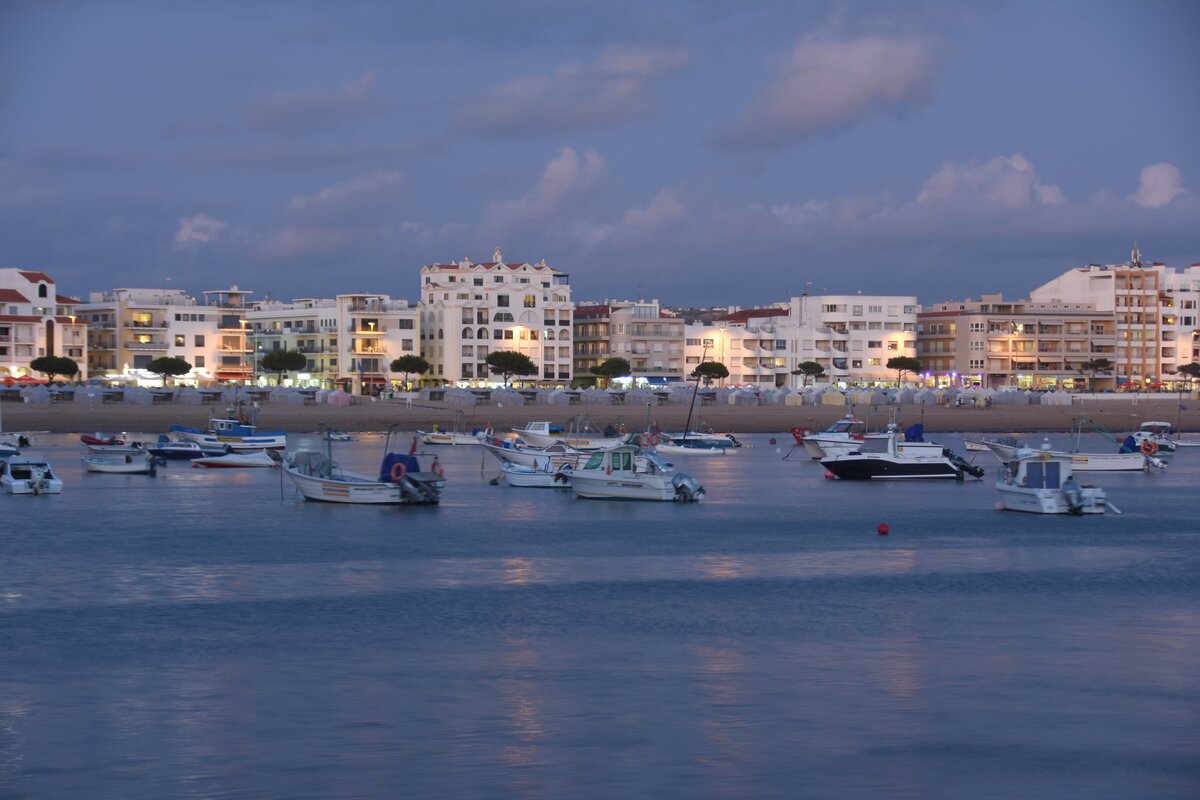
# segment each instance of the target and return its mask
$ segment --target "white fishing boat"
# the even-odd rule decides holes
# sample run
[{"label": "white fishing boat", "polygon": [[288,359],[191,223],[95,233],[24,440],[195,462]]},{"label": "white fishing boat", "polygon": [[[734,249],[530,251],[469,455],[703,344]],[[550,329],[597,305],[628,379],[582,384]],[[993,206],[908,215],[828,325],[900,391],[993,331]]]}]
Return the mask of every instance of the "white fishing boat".
[{"label": "white fishing boat", "polygon": [[115,458],[123,456],[129,456],[143,454],[146,452],[142,447],[140,443],[135,442],[128,444],[100,445],[88,445],[86,450],[89,455],[99,457],[110,457]]},{"label": "white fishing boat", "polygon": [[47,461],[17,457],[13,457],[0,462],[0,484],[8,494],[30,495],[57,494],[62,493],[63,483],[53,472]]},{"label": "white fishing boat", "polygon": [[222,448],[227,446],[234,450],[283,449],[286,445],[286,431],[260,431],[257,427],[257,409],[247,410],[239,406],[227,408],[225,417],[211,417],[207,428],[203,430],[183,425],[171,425],[168,430],[181,438],[193,441],[206,448]]},{"label": "white fishing boat", "polygon": [[1168,463],[1157,456],[1158,448],[1143,441],[1140,445],[1129,447],[1122,445],[1118,453],[1083,453],[1083,434],[1089,431],[1100,435],[1112,442],[1120,444],[1117,438],[1090,418],[1083,417],[1074,420],[1068,441],[1068,448],[1072,457],[1072,467],[1074,471],[1142,471],[1151,468],[1165,469]]},{"label": "white fishing boat", "polygon": [[690,446],[695,442],[697,447],[712,447],[720,449],[738,448],[742,447],[742,443],[731,433],[725,433],[697,431],[690,431],[685,433],[681,432],[675,433],[669,432],[659,434],[664,444],[670,442],[677,445]]},{"label": "white fishing boat", "polygon": [[399,431],[393,425],[385,440],[384,453],[378,477],[344,471],[333,459],[329,437],[298,437],[282,468],[305,500],[347,504],[386,504],[397,505],[418,504],[429,505],[438,503],[446,481],[439,466],[422,473],[416,455],[401,453]]},{"label": "white fishing boat", "polygon": [[191,460],[197,458],[209,456],[221,456],[229,452],[223,448],[205,448],[192,440],[171,440],[165,435],[160,435],[155,446],[148,448],[148,452],[156,456],[171,460]]},{"label": "white fishing boat", "polygon": [[139,451],[135,453],[117,454],[91,454],[82,456],[81,461],[85,471],[97,473],[122,474],[144,474],[155,475],[159,465],[166,464],[164,460],[145,451]]},{"label": "white fishing boat", "polygon": [[490,440],[481,443],[484,450],[502,463],[511,463],[528,467],[535,467],[541,458],[548,457],[556,464],[569,464],[575,467],[586,454],[558,441],[546,447],[529,447],[512,440]]},{"label": "white fishing boat", "polygon": [[[833,452],[845,453],[847,444],[861,443],[868,438],[881,438],[884,434],[867,435],[865,422],[852,414],[845,416],[833,423],[823,431],[805,434],[800,441],[812,459],[821,459]],[[834,450],[827,452],[826,445],[834,446]]]},{"label": "white fishing boat", "polygon": [[665,439],[658,444],[654,446],[656,451],[665,455],[700,455],[704,456],[725,455],[735,450],[732,446],[722,446],[712,443],[708,443],[692,440],[678,440]]},{"label": "white fishing boat", "polygon": [[1171,455],[1176,451],[1176,443],[1173,438],[1173,427],[1170,422],[1162,421],[1143,421],[1137,430],[1128,436],[1121,445],[1120,452],[1140,452],[1146,456]]},{"label": "white fishing boat", "polygon": [[996,485],[1000,498],[997,509],[1046,514],[1102,514],[1107,510],[1117,514],[1121,513],[1107,498],[1103,488],[1078,484],[1073,474],[1073,454],[1052,451],[1047,440],[1040,449],[1021,447],[996,453],[1003,460]]},{"label": "white fishing boat", "polygon": [[279,455],[272,451],[261,450],[252,452],[240,451],[232,451],[220,456],[209,456],[192,459],[189,461],[193,467],[204,468],[271,468],[279,466],[281,459]]},{"label": "white fishing boat", "polygon": [[526,466],[504,461],[500,466],[501,476],[508,485],[519,488],[570,488],[570,477],[573,473],[574,467],[568,463],[556,464],[548,457],[542,456],[535,466]]},{"label": "white fishing boat", "polygon": [[440,430],[436,424],[431,431],[417,430],[416,432],[422,444],[442,446],[478,445],[491,435],[491,428],[478,428],[468,432],[465,416],[462,410],[458,408],[454,415],[454,420],[451,430],[445,431]]},{"label": "white fishing boat", "polygon": [[573,417],[568,422],[562,434],[556,435],[551,432],[551,423],[547,421],[534,421],[521,428],[513,428],[512,431],[528,444],[534,447],[546,447],[558,441],[578,450],[593,451],[615,447],[624,443],[624,433],[610,426],[611,430],[603,433],[597,430],[585,416],[579,419]]},{"label": "white fishing boat", "polygon": [[571,485],[576,495],[583,498],[694,502],[703,498],[706,492],[696,479],[684,473],[675,471],[653,453],[643,453],[645,466],[639,467],[634,459],[639,449],[634,445],[624,445],[591,454],[586,464],[571,473]]}]

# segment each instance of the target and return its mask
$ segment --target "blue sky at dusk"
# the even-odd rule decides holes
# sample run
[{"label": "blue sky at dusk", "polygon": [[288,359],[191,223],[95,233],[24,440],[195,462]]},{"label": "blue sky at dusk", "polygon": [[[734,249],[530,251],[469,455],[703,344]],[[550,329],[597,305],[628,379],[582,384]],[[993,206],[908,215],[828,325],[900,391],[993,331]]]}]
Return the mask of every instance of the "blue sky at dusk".
[{"label": "blue sky at dusk", "polygon": [[543,2],[440,3],[12,2],[0,4],[0,266],[45,270],[68,292],[128,286],[171,286],[196,292],[234,284],[279,298],[372,290],[415,299],[420,265],[461,258],[539,261],[570,273],[576,299],[657,297],[670,304],[764,304],[801,291],[915,293],[926,303],[993,290],[1018,296],[1072,265],[1123,260],[1136,238],[1146,258],[1181,267],[1200,260],[1200,48],[1200,6],[1190,2]]}]

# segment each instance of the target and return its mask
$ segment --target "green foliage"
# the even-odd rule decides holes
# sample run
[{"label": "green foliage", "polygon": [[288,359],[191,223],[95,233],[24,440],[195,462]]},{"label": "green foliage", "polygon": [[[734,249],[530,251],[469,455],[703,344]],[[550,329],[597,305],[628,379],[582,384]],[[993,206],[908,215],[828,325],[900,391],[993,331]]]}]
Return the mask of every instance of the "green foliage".
[{"label": "green foliage", "polygon": [[825,374],[824,367],[816,361],[805,361],[798,364],[797,368],[790,374],[801,375],[805,377],[806,386],[809,378],[815,379],[821,377]]},{"label": "green foliage", "polygon": [[714,380],[723,380],[729,376],[729,372],[727,368],[723,363],[719,362],[708,361],[699,364],[692,373],[693,377],[703,378],[705,385],[709,385]]},{"label": "green foliage", "polygon": [[1104,358],[1097,358],[1081,363],[1079,371],[1088,376],[1088,392],[1092,391],[1095,377],[1097,373],[1106,373],[1112,370],[1113,366],[1112,362],[1108,359]]},{"label": "green foliage", "polygon": [[187,374],[192,370],[192,365],[184,359],[175,357],[160,357],[148,363],[146,369],[161,376],[163,380],[163,385],[166,386],[168,377],[175,377]]},{"label": "green foliage", "polygon": [[504,384],[507,389],[512,375],[521,376],[536,375],[537,367],[528,356],[522,353],[511,351],[494,351],[487,356],[485,360],[491,373],[501,375],[504,379]]},{"label": "green foliage", "polygon": [[281,384],[284,371],[298,371],[303,369],[307,366],[308,360],[305,354],[296,351],[286,350],[268,351],[260,360],[260,365],[264,370],[277,373],[277,384]]},{"label": "green foliage", "polygon": [[920,360],[912,357],[901,356],[897,356],[890,359],[886,362],[886,368],[897,370],[897,383],[899,384],[904,373],[919,373],[922,368],[922,364]]},{"label": "green foliage", "polygon": [[411,374],[423,374],[431,369],[431,365],[427,360],[420,356],[411,354],[396,358],[390,364],[390,368],[392,372],[401,373],[406,376],[406,384],[411,384]]},{"label": "green foliage", "polygon": [[627,376],[632,374],[632,369],[630,364],[626,359],[618,357],[613,357],[590,369],[591,373],[605,379],[605,383],[611,383],[612,379],[623,376]]},{"label": "green foliage", "polygon": [[79,367],[75,361],[67,357],[51,356],[43,356],[32,360],[30,364],[31,368],[47,375],[47,380],[51,382],[56,374],[69,378],[79,373]]},{"label": "green foliage", "polygon": [[1190,378],[1196,380],[1200,380],[1200,363],[1188,363],[1177,368],[1177,372]]}]

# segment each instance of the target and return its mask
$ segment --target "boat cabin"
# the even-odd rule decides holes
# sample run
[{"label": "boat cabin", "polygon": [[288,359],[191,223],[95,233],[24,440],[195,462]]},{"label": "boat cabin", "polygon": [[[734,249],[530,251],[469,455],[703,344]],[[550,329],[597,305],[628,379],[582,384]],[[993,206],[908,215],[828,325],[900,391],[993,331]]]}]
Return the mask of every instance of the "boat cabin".
[{"label": "boat cabin", "polygon": [[848,435],[852,437],[861,438],[865,435],[865,423],[861,420],[855,417],[845,417],[835,422],[822,432],[826,434],[832,433]]},{"label": "boat cabin", "polygon": [[1165,438],[1169,438],[1173,432],[1173,428],[1171,422],[1159,421],[1144,421],[1139,427],[1139,432],[1154,434]]}]

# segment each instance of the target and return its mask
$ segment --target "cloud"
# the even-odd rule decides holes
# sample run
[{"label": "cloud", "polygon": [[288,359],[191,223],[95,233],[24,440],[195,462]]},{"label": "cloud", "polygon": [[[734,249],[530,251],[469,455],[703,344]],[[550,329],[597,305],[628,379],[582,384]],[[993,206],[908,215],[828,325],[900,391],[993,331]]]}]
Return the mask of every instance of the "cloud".
[{"label": "cloud", "polygon": [[682,220],[684,216],[684,208],[676,192],[670,188],[663,188],[645,208],[630,208],[620,217],[623,226],[651,231],[660,231]]},{"label": "cloud", "polygon": [[547,74],[525,76],[494,88],[458,114],[456,125],[461,130],[484,134],[517,135],[538,135],[595,126],[610,126],[645,116],[653,110],[651,83],[656,78],[686,66],[689,60],[685,51],[634,47],[611,47],[602,52],[593,64],[583,66],[576,63],[565,64]]},{"label": "cloud", "polygon": [[398,172],[377,171],[373,173],[360,175],[348,181],[329,186],[311,195],[299,195],[292,198],[288,205],[288,212],[299,213],[356,206],[366,203],[373,203],[397,193],[403,188],[404,183],[402,175]]},{"label": "cloud", "polygon": [[1158,163],[1146,167],[1141,170],[1138,190],[1128,198],[1144,208],[1157,208],[1169,204],[1178,196],[1188,192],[1183,186],[1182,172],[1170,163]]},{"label": "cloud", "polygon": [[368,233],[355,230],[290,226],[271,232],[258,247],[258,255],[265,261],[288,261],[337,254],[348,245],[365,237]]},{"label": "cloud", "polygon": [[175,246],[179,249],[192,248],[215,241],[220,233],[228,227],[227,223],[218,220],[206,214],[201,213],[193,216],[179,218],[179,226],[175,235]]},{"label": "cloud", "polygon": [[1031,163],[1020,154],[996,157],[983,164],[956,164],[947,162],[932,176],[925,181],[916,199],[917,204],[955,203],[986,204],[1012,209],[1017,209],[1037,205],[1059,205],[1066,201],[1059,187],[1042,183],[1036,174]]},{"label": "cloud", "polygon": [[278,93],[265,99],[249,112],[248,118],[251,125],[257,128],[293,134],[306,133],[316,129],[335,125],[347,117],[359,115],[374,110],[377,105],[372,91],[378,74],[372,68],[358,78],[347,81],[335,91],[321,90]]},{"label": "cloud", "polygon": [[582,156],[570,147],[564,147],[543,169],[532,190],[520,198],[491,205],[485,212],[485,226],[493,230],[505,231],[528,225],[541,224],[576,208],[578,201],[602,183],[607,177],[607,169],[604,157],[593,151],[585,151]]},{"label": "cloud", "polygon": [[899,112],[927,98],[936,73],[929,43],[923,40],[868,37],[845,41],[810,35],[796,45],[789,59],[760,91],[735,125],[718,136],[718,143],[732,150],[758,150],[782,147],[815,134],[847,126],[886,111]]}]

